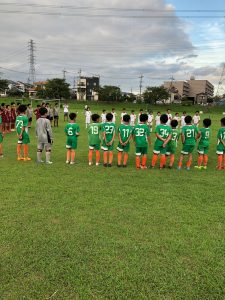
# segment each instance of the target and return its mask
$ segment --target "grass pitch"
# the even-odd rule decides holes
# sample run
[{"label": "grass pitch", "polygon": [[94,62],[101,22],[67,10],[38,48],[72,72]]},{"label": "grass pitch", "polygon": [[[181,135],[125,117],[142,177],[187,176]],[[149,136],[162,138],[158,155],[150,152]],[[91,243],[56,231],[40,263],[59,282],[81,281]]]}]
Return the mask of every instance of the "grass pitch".
[{"label": "grass pitch", "polygon": [[[17,139],[14,133],[7,135],[4,141],[4,157],[0,162],[1,178],[0,199],[0,299],[172,299],[225,299],[225,241],[224,237],[225,227],[225,205],[224,201],[225,171],[216,172],[216,133],[220,125],[221,111],[214,111],[201,116],[202,119],[210,114],[213,122],[213,135],[211,143],[209,166],[208,171],[199,171],[192,168],[191,172],[172,170],[135,170],[134,147],[131,148],[128,168],[122,169],[116,168],[116,150],[113,168],[89,167],[87,161],[88,147],[86,129],[84,128],[83,103],[70,110],[79,112],[77,121],[81,127],[81,135],[79,139],[75,166],[65,165],[66,155],[64,129],[64,124],[60,115],[60,128],[54,128],[54,143],[52,151],[53,165],[36,165],[36,141],[33,127],[31,131],[30,155],[33,162],[16,162],[16,145]],[[100,104],[96,106],[91,105],[91,111],[100,113],[103,108],[110,110],[112,106]],[[139,106],[126,105],[129,109],[134,108],[138,112]],[[119,115],[123,105],[116,106]],[[152,155],[152,145],[149,151],[149,162]],[[187,109],[193,113],[195,109],[191,107]],[[184,108],[172,108],[173,112]],[[176,164],[180,148],[179,142]]]}]

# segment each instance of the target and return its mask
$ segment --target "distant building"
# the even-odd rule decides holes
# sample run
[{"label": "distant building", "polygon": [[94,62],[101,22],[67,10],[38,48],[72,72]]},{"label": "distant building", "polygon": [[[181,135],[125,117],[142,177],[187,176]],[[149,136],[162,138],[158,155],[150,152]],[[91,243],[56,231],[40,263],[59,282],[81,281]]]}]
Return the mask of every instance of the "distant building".
[{"label": "distant building", "polygon": [[37,91],[41,90],[45,90],[46,86],[46,85],[48,81],[37,81],[39,82],[34,82],[33,87],[32,87],[28,89],[30,99],[31,98],[36,97]]},{"label": "distant building", "polygon": [[98,94],[97,90],[99,89],[100,81],[99,82],[99,77],[85,77],[83,76],[78,79],[76,90],[77,90],[77,100],[91,100],[98,101]]},{"label": "distant building", "polygon": [[168,81],[164,82],[164,88],[168,89],[171,95],[171,102],[174,102],[174,99],[179,98],[181,99],[185,97],[191,100],[195,103],[199,104],[206,103],[208,98],[213,97],[214,93],[214,86],[207,80],[197,80],[193,77],[191,77],[190,80],[184,81],[172,81],[174,82]]}]

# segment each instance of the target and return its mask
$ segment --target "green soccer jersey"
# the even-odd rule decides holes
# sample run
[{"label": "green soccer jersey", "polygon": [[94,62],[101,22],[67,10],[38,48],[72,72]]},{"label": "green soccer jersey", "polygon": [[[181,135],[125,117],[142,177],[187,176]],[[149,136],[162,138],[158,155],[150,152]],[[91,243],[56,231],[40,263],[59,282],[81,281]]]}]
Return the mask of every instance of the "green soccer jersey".
[{"label": "green soccer jersey", "polygon": [[26,132],[28,132],[28,120],[27,116],[23,115],[20,115],[16,117],[16,130],[18,135],[20,135],[22,132],[22,128],[24,127]]},{"label": "green soccer jersey", "polygon": [[204,147],[208,147],[210,142],[211,133],[211,129],[209,128],[202,128],[198,131],[200,131],[201,135],[199,142],[199,145],[202,145]]},{"label": "green soccer jersey", "polygon": [[115,132],[116,128],[115,123],[110,122],[106,122],[105,124],[104,122],[102,129],[103,133],[105,133],[105,139],[106,143],[110,143],[111,142]]},{"label": "green soccer jersey", "polygon": [[177,143],[180,136],[180,133],[178,129],[172,129],[172,135],[171,139],[168,144],[168,146],[173,147],[177,148],[175,147],[177,147]]},{"label": "green soccer jersey", "polygon": [[98,123],[91,123],[89,126],[88,131],[88,135],[89,145],[99,145],[101,142],[100,134],[101,132],[101,128],[102,124]]},{"label": "green soccer jersey", "polygon": [[148,126],[149,125],[143,124],[139,124],[134,127],[134,138],[136,145],[136,147],[140,148],[149,146],[148,145],[148,138],[150,135],[150,130]]},{"label": "green soccer jersey", "polygon": [[77,138],[77,134],[80,132],[80,128],[78,124],[74,123],[68,123],[65,127],[64,132],[65,130],[66,135],[69,137],[73,137]]},{"label": "green soccer jersey", "polygon": [[120,136],[122,142],[125,143],[133,133],[133,127],[130,125],[121,124],[118,129],[118,132]]},{"label": "green soccer jersey", "polygon": [[[168,137],[168,136],[172,134],[172,130],[171,127],[165,124],[160,124],[162,125],[158,125],[155,130],[155,133],[159,135],[162,139],[166,140]],[[156,138],[156,140],[155,144],[159,145],[157,146],[162,146],[164,143],[164,141],[163,141],[158,138]]]},{"label": "green soccer jersey", "polygon": [[196,143],[196,135],[197,135],[199,131],[197,127],[194,125],[187,125],[182,127],[182,133],[184,136],[184,144],[186,145],[190,145],[194,146]]},{"label": "green soccer jersey", "polygon": [[222,140],[225,144],[225,127],[221,127],[218,132],[217,136],[218,140],[218,145],[220,145],[224,147],[221,141]]}]

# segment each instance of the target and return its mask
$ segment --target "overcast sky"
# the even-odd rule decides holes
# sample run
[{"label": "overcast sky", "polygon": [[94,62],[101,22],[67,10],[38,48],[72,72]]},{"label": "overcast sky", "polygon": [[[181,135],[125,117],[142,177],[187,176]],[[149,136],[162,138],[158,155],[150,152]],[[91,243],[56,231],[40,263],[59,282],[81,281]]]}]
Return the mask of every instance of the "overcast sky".
[{"label": "overcast sky", "polygon": [[[50,1],[44,0],[24,0],[12,2],[3,0],[0,4],[0,73],[1,78],[27,81],[29,68],[28,61],[28,40],[33,39],[36,45],[36,80],[43,80],[47,78],[62,77],[64,68],[67,72],[66,77],[67,81],[71,83],[77,78],[79,68],[85,76],[100,75],[101,84],[113,84],[121,87],[122,91],[138,91],[139,77],[143,73],[143,86],[158,85],[172,77],[176,80],[184,80],[193,75],[198,79],[208,79],[217,87],[224,62],[225,38],[225,7],[224,0],[213,1],[143,0],[120,0],[85,0],[81,1],[61,0]],[[205,12],[198,10],[210,10]]]}]

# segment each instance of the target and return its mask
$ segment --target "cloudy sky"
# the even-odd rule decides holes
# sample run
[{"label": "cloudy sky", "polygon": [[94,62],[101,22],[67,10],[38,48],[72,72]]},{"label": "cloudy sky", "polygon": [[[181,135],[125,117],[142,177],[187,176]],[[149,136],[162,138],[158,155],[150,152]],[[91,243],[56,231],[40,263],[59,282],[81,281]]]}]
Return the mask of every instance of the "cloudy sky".
[{"label": "cloudy sky", "polygon": [[63,70],[67,71],[66,78],[71,84],[77,79],[79,68],[86,76],[100,75],[102,85],[107,84],[119,85],[123,91],[138,91],[139,77],[143,75],[143,86],[158,85],[172,77],[176,80],[184,80],[193,75],[198,79],[208,79],[217,87],[225,60],[225,5],[224,0],[190,0],[186,1],[172,0],[110,0],[73,0],[33,0],[9,1],[1,0],[0,5],[0,74],[1,78],[27,81],[29,68],[28,59],[28,40],[33,39],[35,43],[36,69],[36,80],[63,76]]}]

